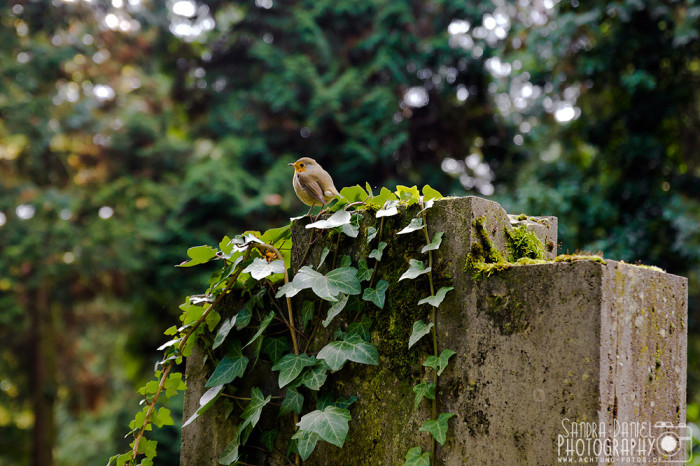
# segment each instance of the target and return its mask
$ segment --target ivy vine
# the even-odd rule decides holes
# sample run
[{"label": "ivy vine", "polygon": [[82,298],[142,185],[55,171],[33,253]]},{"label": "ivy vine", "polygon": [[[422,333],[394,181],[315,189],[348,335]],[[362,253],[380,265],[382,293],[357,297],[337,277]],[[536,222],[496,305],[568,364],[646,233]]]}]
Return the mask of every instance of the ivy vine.
[{"label": "ivy vine", "polygon": [[[398,215],[400,207],[418,205],[419,211],[397,235],[422,233],[426,243],[413,259],[397,281],[412,280],[427,274],[429,289],[416,306],[430,305],[429,319],[414,322],[412,332],[406,344],[409,349],[429,334],[432,339],[432,352],[422,363],[432,375],[414,385],[414,410],[418,409],[424,398],[431,401],[431,416],[418,429],[432,435],[432,453],[417,446],[408,450],[405,465],[429,465],[437,443],[444,445],[452,413],[437,413],[438,380],[456,351],[439,348],[437,310],[452,287],[433,288],[433,255],[440,247],[444,232],[430,232],[426,213],[442,195],[427,185],[420,191],[415,187],[398,186],[395,192],[383,188],[376,195],[368,185],[345,188],[327,216],[305,226],[313,232],[296,271],[291,268],[291,224],[261,233],[249,232],[233,237],[224,237],[217,247],[197,246],[187,250],[189,260],[178,266],[191,267],[217,260],[222,265],[211,276],[205,294],[188,296],[181,306],[180,323],[164,331],[171,339],[160,347],[164,357],[156,364],[155,377],[139,390],[143,407],[130,423],[131,451],[111,457],[108,464],[150,466],[156,454],[157,442],[146,437],[151,428],[174,424],[169,410],[157,403],[163,395],[168,398],[187,388],[181,373],[173,369],[191,354],[197,341],[216,364],[195,413],[182,424],[184,430],[223,397],[237,420],[234,437],[218,458],[222,465],[242,462],[242,449],[258,424],[263,410],[277,405],[280,418],[291,418],[294,433],[288,440],[286,453],[274,449],[280,430],[260,432],[258,438],[266,448],[284,456],[288,462],[298,464],[310,456],[320,440],[342,448],[348,434],[354,397],[333,399],[329,394],[319,396],[330,373],[339,371],[348,363],[378,365],[380,352],[371,340],[371,320],[359,312],[345,330],[338,328],[316,353],[309,351],[311,341],[323,332],[344,309],[361,307],[363,301],[382,310],[392,283],[376,275],[389,238],[384,238],[384,218]],[[276,394],[266,394],[254,382],[249,393],[239,394],[240,381],[250,373],[262,354],[269,359],[279,390]],[[354,263],[348,254],[338,259],[338,245],[342,234],[359,242],[361,220],[368,214],[376,216],[379,225],[366,228],[364,240],[371,252]],[[325,247],[315,264],[306,263],[312,247],[324,234],[327,240],[336,235],[335,248]],[[234,298],[243,303],[238,313],[222,316],[222,300]],[[316,409],[303,413],[305,398],[316,401]],[[291,299],[300,294],[314,299]]]}]

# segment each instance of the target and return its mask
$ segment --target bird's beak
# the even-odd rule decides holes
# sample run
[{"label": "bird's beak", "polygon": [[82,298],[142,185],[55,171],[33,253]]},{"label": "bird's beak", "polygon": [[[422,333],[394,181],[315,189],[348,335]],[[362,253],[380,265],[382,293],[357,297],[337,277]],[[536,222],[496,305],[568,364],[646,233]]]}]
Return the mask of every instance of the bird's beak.
[{"label": "bird's beak", "polygon": [[288,163],[288,166],[294,166],[294,163]]}]

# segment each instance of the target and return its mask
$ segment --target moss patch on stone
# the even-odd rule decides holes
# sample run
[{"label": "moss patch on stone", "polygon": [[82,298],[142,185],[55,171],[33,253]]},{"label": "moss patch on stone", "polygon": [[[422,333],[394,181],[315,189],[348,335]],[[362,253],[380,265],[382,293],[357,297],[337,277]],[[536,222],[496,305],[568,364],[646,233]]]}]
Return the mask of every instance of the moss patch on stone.
[{"label": "moss patch on stone", "polygon": [[554,262],[571,262],[587,260],[590,261],[598,262],[602,264],[606,264],[605,260],[601,256],[597,255],[575,254],[563,254],[558,256],[554,260]]},{"label": "moss patch on stone", "polygon": [[506,227],[505,231],[506,235],[509,262],[515,262],[522,258],[537,259],[541,260],[545,258],[545,247],[534,232],[528,229],[526,225],[513,228]]}]

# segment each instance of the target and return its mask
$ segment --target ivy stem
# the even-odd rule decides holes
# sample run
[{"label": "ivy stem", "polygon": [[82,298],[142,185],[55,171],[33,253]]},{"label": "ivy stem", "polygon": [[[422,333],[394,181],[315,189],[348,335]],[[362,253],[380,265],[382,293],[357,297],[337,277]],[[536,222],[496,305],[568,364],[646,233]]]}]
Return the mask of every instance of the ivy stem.
[{"label": "ivy stem", "polygon": [[[296,334],[294,327],[294,319],[291,298],[287,296],[286,299],[288,310],[289,328],[293,344],[295,355],[299,356],[299,348],[297,343]],[[265,249],[275,254],[280,261],[281,259],[284,263],[284,258],[278,249],[271,245],[262,243],[255,243],[254,246],[258,249]],[[284,267],[284,276],[285,284],[289,283],[289,277],[288,272],[286,267]]]},{"label": "ivy stem", "polygon": [[[138,454],[138,450],[140,442],[149,423],[159,396],[163,389],[168,375],[172,368],[175,360],[171,360],[165,365],[163,365],[163,370],[158,387],[150,403],[143,422],[138,434],[135,438],[134,445],[131,456],[131,463],[135,460]],[[235,283],[243,268],[239,266],[223,292],[219,294],[212,304],[205,310],[200,318],[192,326],[180,341],[177,347],[177,352],[180,353],[190,337],[205,320],[208,315],[216,306],[223,297]],[[243,262],[249,258],[250,252],[250,246],[245,253]]]},{"label": "ivy stem", "polygon": [[[375,260],[375,262],[372,275],[370,279],[370,281],[368,287],[371,288],[378,268],[379,260]],[[380,241],[381,242],[384,220],[385,217],[381,217],[380,226],[379,233],[378,231],[377,237],[378,245]]]},{"label": "ivy stem", "polygon": [[[294,324],[294,319],[291,298],[286,295],[286,300],[288,309],[289,329],[293,344],[293,348],[296,356],[300,355],[296,336],[296,332]],[[256,243],[254,246],[259,249],[266,249],[274,253],[278,259],[284,262],[284,258],[278,249],[271,245],[260,243]],[[298,418],[297,414],[294,410],[293,413],[294,431],[298,430]],[[289,283],[289,277],[286,265],[284,268],[284,276],[285,284]],[[300,466],[300,456],[297,454],[295,458],[295,463]],[[307,254],[309,249],[307,247]],[[304,260],[306,255],[305,253]]]},{"label": "ivy stem", "polygon": [[[432,339],[434,356],[438,357],[437,326],[438,325],[437,318],[436,308],[432,306],[431,317],[433,325],[432,332]],[[433,381],[435,388],[435,396],[432,401],[432,419],[437,421],[437,397],[438,377],[436,369],[433,373]],[[428,266],[431,270],[428,274],[431,296],[435,296],[432,272],[433,259],[431,249],[428,252]],[[425,210],[423,210],[422,215],[424,226],[423,230],[427,245],[431,243],[428,229],[427,218]],[[432,445],[433,456],[436,454],[437,442],[433,436]],[[421,200],[421,208],[424,207]]]}]

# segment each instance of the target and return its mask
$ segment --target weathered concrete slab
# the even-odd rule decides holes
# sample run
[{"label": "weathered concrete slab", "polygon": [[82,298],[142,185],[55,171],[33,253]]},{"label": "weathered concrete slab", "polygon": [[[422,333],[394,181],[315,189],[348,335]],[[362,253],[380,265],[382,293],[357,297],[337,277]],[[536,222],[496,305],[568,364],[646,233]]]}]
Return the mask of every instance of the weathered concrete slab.
[{"label": "weathered concrete slab", "polygon": [[[455,285],[438,311],[438,346],[458,352],[440,378],[438,390],[439,411],[454,412],[446,445],[437,449],[436,462],[449,465],[556,464],[562,457],[578,462],[577,445],[619,445],[631,435],[613,435],[615,425],[635,428],[637,445],[660,432],[657,422],[672,423],[672,430],[685,421],[687,282],[684,278],[614,261],[553,262],[508,268],[482,280],[474,280],[464,265],[472,243],[478,240],[474,220],[484,216],[486,230],[494,244],[503,251],[506,244],[505,228],[524,223],[545,243],[557,244],[555,217],[510,218],[497,203],[473,197],[440,200],[428,212],[429,235],[444,230],[443,243],[433,262],[436,287]],[[413,321],[427,316],[428,310],[416,305],[428,292],[427,276],[396,283],[411,258],[419,258],[424,239],[419,232],[397,236],[392,233],[405,226],[415,212],[385,219],[383,240],[388,242],[377,276],[392,283],[383,310],[367,304],[362,312],[373,320],[372,339],[380,351],[380,366],[349,365],[330,377],[323,390],[338,396],[358,396],[351,409],[350,434],[342,449],[320,442],[306,464],[401,464],[408,449],[417,444],[428,450],[432,440],[417,428],[430,416],[427,402],[414,412],[412,386],[429,376],[421,364],[431,345],[425,340],[409,351],[407,345]],[[226,408],[218,406],[183,431],[182,465],[213,464],[232,434],[232,422],[221,420]],[[200,356],[188,359],[185,419],[192,413],[203,390]],[[276,408],[263,411],[262,429],[281,428],[277,448],[284,451],[293,426],[288,422],[279,427]],[[312,232],[299,223],[294,226],[293,262],[303,258]],[[283,456],[250,448],[246,461],[252,464],[287,464]],[[376,246],[341,238],[339,256],[346,252],[356,260]],[[638,457],[640,451],[609,450],[592,456],[588,462]],[[342,327],[356,315],[346,310],[324,333],[329,337],[338,325]],[[274,380],[255,381],[267,394],[280,395]],[[315,262],[326,243],[318,240],[305,259]],[[376,220],[370,215],[365,216],[359,240]],[[269,373],[269,363],[261,359],[258,363],[260,373]],[[647,458],[658,459],[657,448]],[[310,344],[309,354],[320,349]],[[557,247],[546,253],[552,259]]]}]

